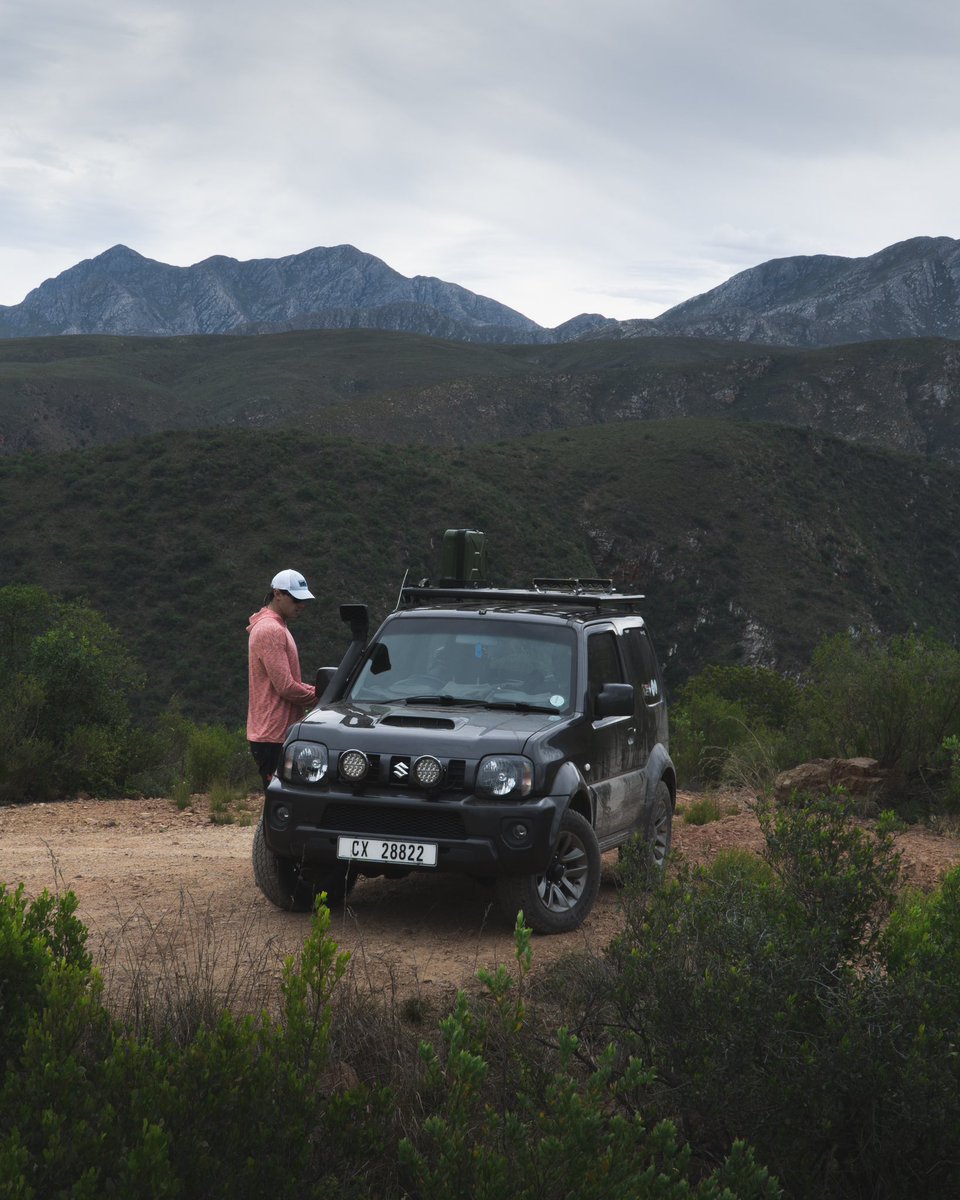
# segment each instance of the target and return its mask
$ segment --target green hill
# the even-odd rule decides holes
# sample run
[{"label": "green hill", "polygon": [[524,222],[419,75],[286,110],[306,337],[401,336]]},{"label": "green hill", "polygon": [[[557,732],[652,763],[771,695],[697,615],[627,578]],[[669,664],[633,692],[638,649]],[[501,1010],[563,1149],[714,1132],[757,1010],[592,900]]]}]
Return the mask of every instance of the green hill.
[{"label": "green hill", "polygon": [[860,442],[960,462],[960,359],[956,343],[937,338],[880,342],[809,351],[687,338],[598,339],[553,346],[498,346],[461,343],[413,335],[357,330],[300,332],[280,335],[153,338],[65,337],[0,341],[0,455],[91,447],[167,430],[296,428],[320,434],[366,439],[374,428],[380,441],[452,446],[611,422],[696,417],[770,421],[820,429]]},{"label": "green hill", "polygon": [[150,675],[146,708],[157,711],[175,694],[195,718],[240,721],[246,709],[245,625],[278,568],[302,569],[320,600],[296,627],[305,673],[339,660],[346,640],[336,609],[343,600],[366,600],[376,621],[392,607],[405,570],[414,578],[437,574],[440,533],[447,527],[472,526],[487,531],[492,581],[523,584],[534,575],[606,574],[648,595],[647,610],[671,687],[709,661],[759,661],[796,671],[821,636],[853,626],[891,632],[916,627],[954,639],[960,634],[960,542],[960,473],[947,466],[773,424],[691,420],[614,423],[466,447],[402,446],[295,431],[169,433],[80,452],[0,459],[0,581],[35,583],[66,596],[84,596],[121,630]]}]

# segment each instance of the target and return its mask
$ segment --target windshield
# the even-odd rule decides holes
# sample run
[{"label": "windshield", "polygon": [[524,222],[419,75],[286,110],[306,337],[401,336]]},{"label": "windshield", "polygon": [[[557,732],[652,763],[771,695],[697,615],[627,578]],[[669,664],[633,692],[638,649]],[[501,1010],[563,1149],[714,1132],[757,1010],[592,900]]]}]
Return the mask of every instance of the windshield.
[{"label": "windshield", "polygon": [[368,650],[360,672],[345,698],[370,703],[475,703],[498,707],[536,708],[558,713],[572,708],[576,639],[569,627],[502,620],[432,617],[392,621],[376,644]]}]

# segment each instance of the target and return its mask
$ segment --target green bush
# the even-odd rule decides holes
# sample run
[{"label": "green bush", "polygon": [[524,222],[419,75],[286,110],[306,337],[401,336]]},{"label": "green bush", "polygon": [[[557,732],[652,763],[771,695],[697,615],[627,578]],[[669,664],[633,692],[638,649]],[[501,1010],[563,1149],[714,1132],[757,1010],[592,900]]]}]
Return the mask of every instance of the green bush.
[{"label": "green bush", "polygon": [[757,666],[710,665],[680,689],[679,697],[684,706],[704,695],[715,696],[736,704],[741,711],[747,723],[752,726],[762,725],[771,728],[784,728],[796,712],[802,695],[801,688],[797,682],[769,668]]},{"label": "green bush", "polygon": [[518,967],[515,979],[505,967],[479,973],[485,992],[477,1006],[461,991],[451,1014],[441,1024],[443,1043],[439,1053],[429,1042],[423,1045],[424,1078],[421,1091],[429,1106],[416,1132],[400,1141],[404,1193],[432,1200],[466,1195],[477,1200],[564,1200],[571,1195],[587,1200],[638,1200],[736,1197],[775,1200],[781,1191],[744,1144],[737,1143],[716,1169],[698,1181],[690,1170],[688,1153],[669,1119],[648,1126],[634,1102],[636,1092],[650,1080],[636,1060],[617,1071],[615,1046],[611,1043],[585,1071],[578,1061],[579,1040],[564,1027],[548,1045],[528,1032],[524,980],[530,965],[529,933],[519,918],[515,935]]},{"label": "green bush", "polygon": [[949,808],[960,808],[960,760],[955,747],[960,728],[960,651],[937,639],[910,635],[885,640],[844,634],[825,639],[816,650],[802,685],[762,668],[712,666],[682,687],[671,713],[671,749],[681,778],[690,782],[744,784],[762,793],[780,770],[812,757],[871,756],[891,772],[893,784],[908,793],[913,781],[923,778],[928,788],[947,776],[942,803]]},{"label": "green bush", "polygon": [[692,783],[709,784],[726,783],[763,789],[781,767],[789,765],[785,760],[786,745],[783,731],[796,712],[802,695],[798,684],[765,667],[708,666],[681,688],[671,714],[671,750],[681,778]]},{"label": "green bush", "polygon": [[746,711],[738,703],[708,692],[681,701],[670,713],[671,752],[680,779],[692,784],[718,783],[722,778],[726,761],[733,747],[750,736]]},{"label": "green bush", "polygon": [[719,797],[713,794],[706,794],[694,801],[685,805],[682,811],[683,824],[701,826],[721,819],[725,814],[726,810]]},{"label": "green bush", "polygon": [[208,792],[215,784],[236,785],[244,783],[252,783],[256,776],[255,767],[243,729],[232,730],[220,725],[193,726],[187,737],[185,760],[186,777],[193,792]]},{"label": "green bush", "polygon": [[889,836],[876,836],[853,823],[841,797],[831,795],[760,810],[767,849],[763,863],[737,851],[698,869],[680,862],[674,875],[640,888],[627,872],[625,933],[611,949],[612,987],[624,1048],[646,1062],[656,1075],[644,1094],[662,1115],[675,1117],[696,1158],[708,1162],[745,1139],[795,1198],[941,1196],[956,1194],[960,1184],[960,1066],[952,1044],[960,1019],[960,880],[950,877],[934,897],[897,908],[898,864]]},{"label": "green bush", "polygon": [[887,640],[841,635],[825,640],[815,652],[800,711],[805,745],[812,755],[871,756],[906,780],[928,769],[944,765],[943,740],[960,732],[960,650],[936,639],[912,634]]},{"label": "green bush", "polygon": [[98,975],[89,968],[69,901],[58,918],[49,899],[28,911],[19,895],[0,909],[1,981],[29,979],[3,1008],[6,1072],[0,1083],[0,1194],[32,1200],[48,1197],[202,1197],[213,1200],[270,1195],[278,1200],[383,1197],[557,1198],[775,1200],[780,1191],[746,1146],[737,1144],[716,1169],[695,1173],[670,1121],[647,1126],[633,1103],[645,1076],[636,1063],[617,1070],[613,1047],[585,1068],[574,1037],[563,1030],[546,1045],[527,1019],[524,979],[530,967],[529,931],[517,928],[518,971],[481,972],[484,992],[473,1002],[461,993],[435,1044],[424,1043],[420,1076],[403,1100],[386,1087],[361,1085],[330,1090],[334,1003],[348,960],[329,936],[330,911],[320,906],[300,955],[284,964],[278,1019],[210,1014],[181,1044],[157,1029],[152,1036],[137,1035],[108,1016]]},{"label": "green bush", "polygon": [[142,740],[130,721],[129,698],[142,684],[142,675],[115,632],[97,612],[78,602],[62,603],[35,587],[10,586],[0,589],[0,800],[46,799],[83,790],[116,793],[133,767],[142,763]]},{"label": "green bush", "polygon": [[[0,1165],[6,1194],[37,1199],[49,1196],[200,1197],[275,1196],[281,1199],[325,1194],[316,1187],[327,1149],[314,1140],[322,1121],[325,1097],[319,1082],[328,1051],[331,995],[346,962],[328,937],[329,912],[320,910],[298,961],[285,964],[283,1021],[234,1017],[227,1013],[199,1029],[186,1045],[135,1037],[108,1017],[99,979],[81,956],[72,960],[54,953],[75,934],[68,926],[58,938],[58,921],[37,917],[46,939],[33,937],[21,903],[12,920],[0,907],[0,931],[14,949],[2,961],[29,962],[33,969],[13,976],[32,980],[12,1014],[21,1018],[3,1030],[8,1050],[6,1075],[0,1083]],[[384,1112],[362,1097],[370,1121],[384,1126]],[[339,1154],[334,1140],[331,1161]]]},{"label": "green bush", "polygon": [[86,948],[87,931],[75,916],[77,902],[72,893],[54,899],[46,891],[28,905],[22,884],[12,893],[0,883],[0,1070],[17,1050],[33,1015],[41,1005],[46,977],[58,961],[83,970],[89,969],[91,960]]}]

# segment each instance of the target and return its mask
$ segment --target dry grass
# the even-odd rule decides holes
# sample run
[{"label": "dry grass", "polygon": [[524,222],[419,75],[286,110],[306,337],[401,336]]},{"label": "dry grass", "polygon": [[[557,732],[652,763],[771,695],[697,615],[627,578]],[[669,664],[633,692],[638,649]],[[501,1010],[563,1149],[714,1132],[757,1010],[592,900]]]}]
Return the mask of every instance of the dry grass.
[{"label": "dry grass", "polygon": [[186,1045],[200,1028],[213,1024],[226,1009],[240,1016],[275,1010],[284,959],[275,938],[261,932],[262,910],[254,901],[225,931],[207,904],[201,907],[182,889],[178,909],[151,914],[141,907],[94,950],[94,956],[103,973],[108,1004],[115,1015],[138,1034],[146,1036],[170,1035],[178,1045]]}]

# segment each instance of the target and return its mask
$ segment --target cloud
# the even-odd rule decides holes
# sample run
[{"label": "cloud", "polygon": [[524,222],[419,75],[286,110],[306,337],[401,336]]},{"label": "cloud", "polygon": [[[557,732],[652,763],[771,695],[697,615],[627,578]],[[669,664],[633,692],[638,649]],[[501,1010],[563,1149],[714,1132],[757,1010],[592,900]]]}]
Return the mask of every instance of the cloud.
[{"label": "cloud", "polygon": [[44,278],[121,240],[148,256],[183,265],[217,253],[266,258],[348,241],[407,274],[435,274],[496,298],[549,325],[587,309],[618,317],[650,316],[768,257],[817,252],[863,254],[915,234],[953,234],[959,79],[951,53],[960,32],[960,9],[930,0],[904,7],[879,0],[776,6],[754,0],[527,0],[406,0],[277,0],[269,7],[243,0],[130,0],[119,8],[98,0],[0,0],[0,303],[15,303]]}]

